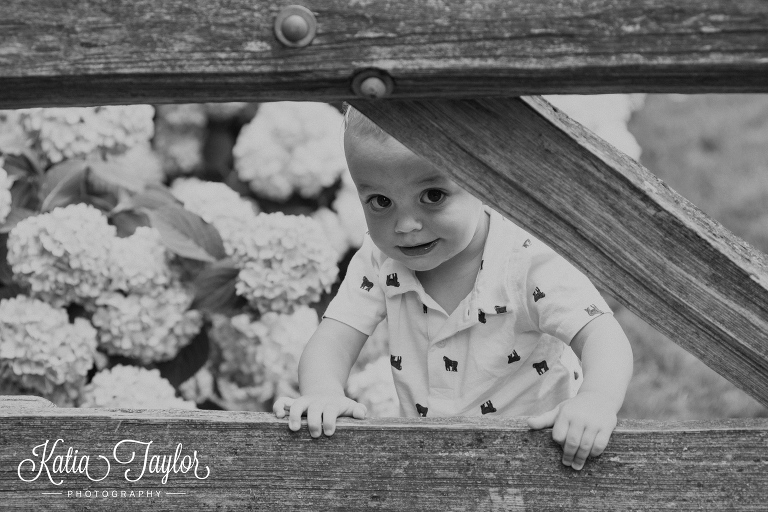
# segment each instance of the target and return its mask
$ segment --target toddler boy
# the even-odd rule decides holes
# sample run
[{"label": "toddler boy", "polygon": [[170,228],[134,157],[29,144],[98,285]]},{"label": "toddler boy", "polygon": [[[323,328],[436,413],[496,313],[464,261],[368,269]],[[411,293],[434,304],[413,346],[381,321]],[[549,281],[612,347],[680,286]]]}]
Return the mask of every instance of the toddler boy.
[{"label": "toddler boy", "polygon": [[337,416],[365,417],[366,407],[344,396],[344,385],[364,343],[379,322],[387,318],[392,369],[402,416],[530,416],[528,423],[534,430],[553,426],[553,439],[563,447],[563,464],[579,471],[589,455],[600,455],[608,443],[632,373],[632,354],[628,340],[599,293],[582,273],[538,240],[488,207],[351,107],[345,117],[344,148],[350,172],[362,202],[369,232],[352,261],[342,285],[303,352],[299,367],[300,398],[279,397],[273,408],[277,417],[289,416],[289,429],[300,430],[302,415],[306,414],[311,436],[333,435]]}]

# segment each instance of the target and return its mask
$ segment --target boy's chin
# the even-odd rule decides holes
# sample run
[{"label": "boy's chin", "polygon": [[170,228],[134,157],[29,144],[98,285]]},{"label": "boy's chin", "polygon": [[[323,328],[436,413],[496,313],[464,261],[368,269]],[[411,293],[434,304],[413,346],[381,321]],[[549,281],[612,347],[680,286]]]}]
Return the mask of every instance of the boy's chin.
[{"label": "boy's chin", "polygon": [[417,272],[425,272],[433,270],[439,266],[441,262],[437,261],[433,258],[427,258],[409,259],[405,260],[399,257],[397,260],[411,270]]}]

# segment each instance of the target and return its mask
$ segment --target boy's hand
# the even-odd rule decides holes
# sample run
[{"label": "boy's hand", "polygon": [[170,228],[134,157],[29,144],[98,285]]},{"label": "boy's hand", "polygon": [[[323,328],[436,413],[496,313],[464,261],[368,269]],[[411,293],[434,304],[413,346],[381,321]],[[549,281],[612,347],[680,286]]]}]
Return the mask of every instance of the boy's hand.
[{"label": "boy's hand", "polygon": [[528,425],[533,429],[539,429],[553,427],[552,438],[563,447],[563,464],[577,470],[581,470],[588,456],[598,456],[603,452],[617,423],[617,418],[614,406],[610,405],[600,393],[590,392],[581,392],[574,397],[561,403],[555,408],[541,415],[528,418]]},{"label": "boy's hand", "polygon": [[278,419],[289,415],[289,427],[293,432],[301,429],[301,418],[306,412],[309,432],[312,437],[317,438],[323,433],[330,437],[335,431],[337,417],[348,416],[358,419],[364,419],[367,411],[364,405],[344,396],[336,395],[306,395],[296,399],[285,397],[278,398],[273,405],[273,411]]}]

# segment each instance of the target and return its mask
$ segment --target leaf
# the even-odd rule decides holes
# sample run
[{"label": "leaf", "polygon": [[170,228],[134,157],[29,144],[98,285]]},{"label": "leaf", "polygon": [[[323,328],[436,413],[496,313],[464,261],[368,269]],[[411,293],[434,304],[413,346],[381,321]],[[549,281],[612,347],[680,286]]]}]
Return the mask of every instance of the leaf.
[{"label": "leaf", "polygon": [[127,202],[131,207],[140,208],[156,209],[168,205],[182,206],[182,204],[170,191],[167,187],[156,184],[151,184],[143,191],[131,197]]},{"label": "leaf", "polygon": [[110,223],[117,228],[117,237],[124,238],[131,236],[135,232],[137,227],[144,226],[150,226],[150,222],[148,216],[138,211],[130,210],[125,210],[108,215]]},{"label": "leaf", "polygon": [[90,172],[88,176],[88,185],[98,194],[110,193],[118,196],[121,190],[128,190],[135,193],[139,193],[144,189],[145,185],[144,181],[128,167],[128,162],[117,158],[110,158],[104,159],[98,156],[87,159],[87,163],[90,168]]},{"label": "leaf", "polygon": [[9,232],[21,221],[38,213],[35,211],[20,207],[13,207],[5,221],[0,227],[0,233],[4,234]]},{"label": "leaf", "polygon": [[156,365],[160,372],[162,377],[166,378],[176,388],[185,381],[192,377],[204,366],[208,359],[210,352],[210,344],[208,334],[209,323],[207,321],[201,330],[192,340],[188,345],[181,349],[174,359]]},{"label": "leaf", "polygon": [[230,260],[223,260],[209,267],[201,272],[194,281],[195,295],[191,308],[213,313],[220,313],[230,316],[234,314],[248,302],[244,298],[236,294],[235,284],[240,270],[235,268]]},{"label": "leaf", "polygon": [[43,176],[40,189],[41,211],[46,212],[51,210],[58,206],[63,206],[81,201],[85,195],[86,163],[80,159],[71,159],[52,166]]},{"label": "leaf", "polygon": [[171,251],[180,256],[196,260],[211,262],[224,258],[226,255],[221,237],[217,230],[198,216],[180,206],[174,205],[167,205],[154,209],[144,208],[140,210],[148,215],[151,225],[160,231],[162,243]]},{"label": "leaf", "polygon": [[40,206],[39,192],[38,187],[39,187],[38,180],[34,178],[23,177],[16,180],[11,187],[12,201],[12,206],[38,211]]},{"label": "leaf", "polygon": [[42,174],[40,169],[32,159],[24,154],[7,154],[3,156],[4,162],[2,166],[7,172],[11,176],[18,178],[25,178],[41,176]]}]

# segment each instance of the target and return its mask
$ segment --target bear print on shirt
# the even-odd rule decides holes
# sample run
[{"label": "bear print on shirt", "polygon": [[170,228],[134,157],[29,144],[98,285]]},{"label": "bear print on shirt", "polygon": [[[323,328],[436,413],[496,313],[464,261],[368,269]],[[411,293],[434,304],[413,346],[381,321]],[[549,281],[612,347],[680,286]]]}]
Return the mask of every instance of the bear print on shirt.
[{"label": "bear print on shirt", "polygon": [[520,357],[516,352],[517,351],[513,350],[513,353],[508,355],[508,364],[510,364],[514,362],[520,361],[521,358]]},{"label": "bear print on shirt", "polygon": [[592,304],[587,308],[585,310],[589,316],[593,316],[603,314],[603,312],[594,304]]},{"label": "bear print on shirt", "polygon": [[443,359],[445,363],[445,367],[446,371],[448,371],[457,372],[457,368],[458,362],[450,359],[446,356],[444,356]]},{"label": "bear print on shirt", "polygon": [[490,399],[488,401],[481,405],[481,413],[484,415],[490,413],[496,412],[497,410],[493,405]]},{"label": "bear print on shirt", "polygon": [[484,311],[481,309],[479,309],[478,312],[478,318],[480,322],[481,323],[485,324],[486,323],[486,319]]},{"label": "bear print on shirt", "polygon": [[395,273],[387,275],[386,280],[386,285],[388,286],[399,287],[400,285],[398,281],[397,273]]},{"label": "bear print on shirt", "polygon": [[537,372],[540,375],[542,375],[549,370],[546,360],[545,360],[538,363],[533,363],[533,367]]},{"label": "bear print on shirt", "polygon": [[428,408],[421,405],[417,403],[415,406],[420,417],[427,417]]},{"label": "bear print on shirt", "polygon": [[373,283],[369,280],[368,280],[366,276],[363,276],[362,284],[361,284],[360,288],[363,289],[368,292],[372,289],[373,285]]},{"label": "bear print on shirt", "polygon": [[497,314],[499,314],[506,313],[507,309],[506,310],[506,306],[494,306],[494,308]]},{"label": "bear print on shirt", "polygon": [[533,292],[534,302],[538,302],[541,298],[542,299],[546,296],[537,286]]},{"label": "bear print on shirt", "polygon": [[402,370],[401,362],[402,360],[402,356],[396,356],[392,355],[391,354],[390,359],[391,366],[398,370]]}]

